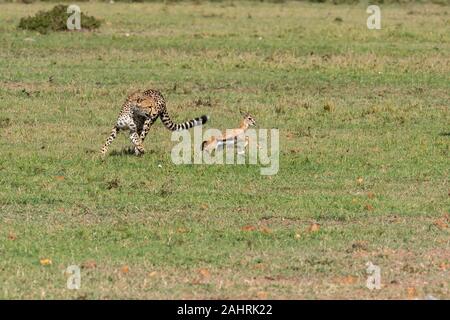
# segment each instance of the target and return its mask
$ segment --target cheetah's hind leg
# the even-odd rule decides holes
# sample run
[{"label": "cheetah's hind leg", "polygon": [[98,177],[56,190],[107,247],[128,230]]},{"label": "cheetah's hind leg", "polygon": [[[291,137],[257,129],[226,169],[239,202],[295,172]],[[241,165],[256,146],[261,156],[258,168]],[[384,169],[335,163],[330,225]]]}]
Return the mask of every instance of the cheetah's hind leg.
[{"label": "cheetah's hind leg", "polygon": [[102,157],[104,157],[105,156],[109,146],[114,140],[117,136],[119,129],[117,126],[114,126],[109,137],[107,139],[103,147],[102,147],[100,152]]}]

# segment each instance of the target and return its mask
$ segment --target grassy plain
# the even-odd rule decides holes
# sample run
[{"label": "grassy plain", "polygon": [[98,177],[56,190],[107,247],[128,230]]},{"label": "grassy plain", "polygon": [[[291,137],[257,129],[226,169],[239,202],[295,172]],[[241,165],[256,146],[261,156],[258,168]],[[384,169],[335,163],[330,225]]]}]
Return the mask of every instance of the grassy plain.
[{"label": "grassy plain", "polygon": [[[51,7],[52,3],[0,4],[0,298],[86,299],[127,298],[264,298],[349,299],[422,298],[429,294],[439,298],[450,298],[449,176],[450,122],[450,7],[437,5],[382,6],[382,30],[367,30],[365,6],[294,3],[276,4],[237,2],[168,4],[80,3],[81,10],[104,20],[98,32],[66,32],[43,35],[16,29],[20,18]],[[104,163],[96,156],[115,120],[126,93],[143,88],[157,88],[164,92],[172,118],[181,121],[205,113],[212,117],[206,128],[232,128],[240,118],[239,109],[248,110],[256,117],[260,128],[279,128],[281,148],[279,174],[261,177],[258,165],[218,166],[172,164],[170,134],[158,120],[144,144],[148,153],[141,158],[126,154],[129,138],[121,133]],[[381,290],[366,289],[366,263],[370,261],[381,267]],[[73,264],[81,266],[82,285],[80,290],[67,290],[64,269]]]}]

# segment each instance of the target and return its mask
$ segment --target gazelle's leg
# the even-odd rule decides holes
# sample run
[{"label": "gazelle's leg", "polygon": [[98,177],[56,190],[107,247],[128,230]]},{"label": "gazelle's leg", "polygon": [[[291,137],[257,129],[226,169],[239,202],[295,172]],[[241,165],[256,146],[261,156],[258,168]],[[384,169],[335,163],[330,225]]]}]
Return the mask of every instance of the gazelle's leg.
[{"label": "gazelle's leg", "polygon": [[243,144],[242,141],[239,141],[238,143],[238,137],[235,138],[236,143],[237,147],[237,152],[240,156],[241,155],[245,154],[245,151],[248,145],[249,141],[249,137],[247,136],[246,136]]},{"label": "gazelle's leg", "polygon": [[203,150],[206,151],[211,154],[217,147],[218,145],[218,140],[214,137],[213,137],[208,140],[207,141],[203,146]]},{"label": "gazelle's leg", "polygon": [[107,139],[104,145],[101,149],[101,151],[100,151],[102,156],[105,156],[106,153],[110,144],[111,144],[116,137],[119,130],[120,129],[116,126],[114,126],[109,137]]}]

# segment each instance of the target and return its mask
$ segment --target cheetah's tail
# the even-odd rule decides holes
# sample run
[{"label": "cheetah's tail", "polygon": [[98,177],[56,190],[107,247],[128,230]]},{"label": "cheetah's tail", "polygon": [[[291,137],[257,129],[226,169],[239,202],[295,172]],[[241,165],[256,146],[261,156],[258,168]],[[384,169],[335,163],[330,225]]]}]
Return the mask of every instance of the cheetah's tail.
[{"label": "cheetah's tail", "polygon": [[195,126],[204,124],[208,121],[209,117],[210,116],[204,115],[182,123],[174,123],[171,119],[167,111],[165,111],[160,117],[162,121],[166,128],[172,131],[177,131],[189,129]]}]

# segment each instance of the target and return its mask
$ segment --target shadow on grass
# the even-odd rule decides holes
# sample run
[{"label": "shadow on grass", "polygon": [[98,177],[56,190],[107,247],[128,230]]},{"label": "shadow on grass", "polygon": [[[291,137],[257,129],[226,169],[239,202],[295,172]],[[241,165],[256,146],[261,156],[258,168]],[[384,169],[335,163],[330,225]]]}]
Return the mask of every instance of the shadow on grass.
[{"label": "shadow on grass", "polygon": [[134,149],[135,148],[130,147],[126,147],[119,150],[110,150],[112,151],[108,154],[111,156],[135,156]]},{"label": "shadow on grass", "polygon": [[438,135],[441,136],[450,136],[450,132],[442,132]]},{"label": "shadow on grass", "polygon": [[[134,152],[134,148],[132,147],[126,147],[119,150],[111,150],[109,154],[111,156],[136,156]],[[146,154],[153,154],[156,152],[153,150],[149,150],[144,153]]]}]

